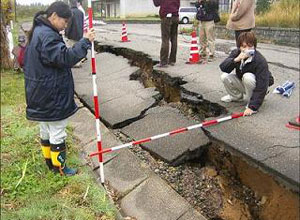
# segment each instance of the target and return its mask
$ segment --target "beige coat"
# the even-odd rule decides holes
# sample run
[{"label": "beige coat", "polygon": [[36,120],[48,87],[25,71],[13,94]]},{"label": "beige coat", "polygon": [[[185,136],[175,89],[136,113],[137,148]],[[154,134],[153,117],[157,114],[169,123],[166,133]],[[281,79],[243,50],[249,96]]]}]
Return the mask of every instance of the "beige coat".
[{"label": "beige coat", "polygon": [[255,27],[255,18],[254,14],[255,6],[255,0],[236,0],[233,5],[231,13],[226,26],[228,29],[235,30],[243,30],[250,29]]}]

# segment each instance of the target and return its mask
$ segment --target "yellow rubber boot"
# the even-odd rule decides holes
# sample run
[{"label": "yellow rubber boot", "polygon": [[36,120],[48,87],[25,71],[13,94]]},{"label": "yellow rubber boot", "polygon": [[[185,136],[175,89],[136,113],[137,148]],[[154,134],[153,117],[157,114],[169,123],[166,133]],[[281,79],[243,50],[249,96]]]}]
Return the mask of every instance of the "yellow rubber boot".
[{"label": "yellow rubber boot", "polygon": [[53,165],[51,159],[51,155],[50,144],[49,140],[41,140],[41,145],[42,153],[45,159],[45,161],[49,169],[51,170],[53,169]]},{"label": "yellow rubber boot", "polygon": [[67,167],[66,164],[66,147],[64,143],[60,144],[51,144],[51,159],[53,166],[53,168],[55,172],[59,172],[62,175],[72,176],[76,174],[77,173],[77,169],[72,169]]}]

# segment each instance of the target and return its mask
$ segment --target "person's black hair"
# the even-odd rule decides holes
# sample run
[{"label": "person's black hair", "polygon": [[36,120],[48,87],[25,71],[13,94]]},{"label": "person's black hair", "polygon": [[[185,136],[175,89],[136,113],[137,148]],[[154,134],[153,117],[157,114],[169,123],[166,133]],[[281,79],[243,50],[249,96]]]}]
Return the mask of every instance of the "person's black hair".
[{"label": "person's black hair", "polygon": [[30,42],[32,38],[34,30],[36,26],[37,22],[37,18],[42,15],[46,15],[47,19],[48,18],[55,12],[59,17],[68,19],[68,18],[72,17],[72,12],[69,6],[65,3],[61,1],[57,1],[57,2],[52,3],[47,9],[46,11],[40,11],[36,13],[33,19],[33,24],[31,29],[28,34],[28,42]]},{"label": "person's black hair", "polygon": [[69,5],[72,7],[77,7],[77,2],[78,4],[77,0],[69,0]]},{"label": "person's black hair", "polygon": [[82,0],[77,0],[78,4],[79,2],[81,6],[82,4]]}]

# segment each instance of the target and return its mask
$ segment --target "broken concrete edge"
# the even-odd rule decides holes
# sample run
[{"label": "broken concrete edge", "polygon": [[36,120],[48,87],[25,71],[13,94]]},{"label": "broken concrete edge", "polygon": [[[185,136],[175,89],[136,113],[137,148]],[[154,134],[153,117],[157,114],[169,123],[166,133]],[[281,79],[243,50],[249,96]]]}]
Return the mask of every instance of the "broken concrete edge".
[{"label": "broken concrete edge", "polygon": [[[183,103],[191,106],[196,109],[202,109],[200,108],[209,109],[211,113],[212,111],[212,115],[206,115],[209,117],[214,116],[214,117],[218,116],[227,112],[226,108],[217,103],[213,103],[208,100],[203,99],[202,94],[198,94],[194,92],[189,91],[182,86],[188,82],[183,80],[183,77],[172,77],[166,72],[158,68],[155,68],[155,64],[160,63],[155,58],[141,51],[136,51],[130,48],[122,47],[111,45],[103,45],[99,42],[96,42],[95,45],[96,50],[103,52],[108,52],[113,54],[117,56],[121,56],[127,59],[131,62],[131,65],[138,66],[139,70],[132,74],[132,78],[130,79],[136,80],[140,80],[145,63],[152,63],[152,74],[153,80],[163,80],[164,83],[173,88],[179,91],[180,95],[179,99]],[[143,59],[142,65],[139,65],[140,62],[132,59],[135,53],[140,53],[139,59]],[[124,123],[122,122],[112,128],[118,128],[122,127]],[[195,95],[198,98],[190,98]],[[164,91],[160,91],[160,93],[164,94]],[[163,98],[168,99],[168,96]],[[103,122],[108,125],[106,121]],[[171,99],[166,101],[172,101]],[[160,90],[157,86],[156,88]]]},{"label": "broken concrete edge", "polygon": [[[148,110],[157,106],[162,99],[163,98],[159,95],[154,95],[152,98],[154,99],[154,103],[150,106],[142,111],[140,113],[137,117],[134,117],[118,123],[114,124],[112,124],[107,120],[101,117],[100,120],[105,126],[110,128],[113,129],[118,129],[122,128],[143,118]],[[95,111],[87,102],[84,98],[82,98],[75,90],[75,94],[85,108],[87,108],[93,115],[95,112]]]},{"label": "broken concrete edge", "polygon": [[218,146],[224,146],[225,148],[231,155],[236,156],[240,158],[250,166],[257,169],[258,170],[264,174],[267,175],[271,176],[274,180],[275,182],[291,191],[298,193],[300,193],[300,188],[298,183],[291,179],[286,176],[283,175],[277,171],[267,166],[263,163],[259,161],[254,159],[248,155],[242,152],[228,144],[223,140],[218,139],[212,136],[208,130],[204,128],[201,129],[203,129],[205,133],[213,144],[215,143]]}]

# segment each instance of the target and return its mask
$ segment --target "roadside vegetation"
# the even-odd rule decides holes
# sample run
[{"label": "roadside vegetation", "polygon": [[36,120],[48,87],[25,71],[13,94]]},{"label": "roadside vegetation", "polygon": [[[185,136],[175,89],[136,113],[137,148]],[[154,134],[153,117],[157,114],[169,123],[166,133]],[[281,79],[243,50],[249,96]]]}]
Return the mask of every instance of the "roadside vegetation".
[{"label": "roadside vegetation", "polygon": [[6,71],[2,70],[1,73],[1,220],[22,219],[31,220],[41,219],[45,220],[60,219],[87,219],[110,220],[114,219],[114,207],[111,206],[104,191],[102,191],[94,180],[93,175],[88,168],[80,163],[78,154],[79,150],[76,145],[76,140],[72,135],[72,129],[68,127],[68,135],[67,144],[69,148],[68,161],[70,166],[80,167],[80,173],[73,177],[63,177],[48,170],[45,164],[40,150],[38,133],[39,129],[37,124],[26,120],[25,115],[24,79],[22,74],[17,74],[12,71]]},{"label": "roadside vegetation", "polygon": [[281,0],[272,4],[271,5],[269,10],[256,16],[256,26],[272,27],[293,28],[299,28],[300,22],[299,18],[300,20],[299,13],[300,13],[299,8],[300,5],[299,0]]},{"label": "roadside vegetation", "polygon": [[[269,5],[265,5],[266,8],[261,8],[259,12],[258,10],[255,17],[255,23],[257,27],[270,27],[293,28],[299,28],[300,23],[299,22],[300,17],[299,16],[299,0],[281,0],[273,3]],[[218,24],[225,25],[226,25],[229,15],[228,13],[222,13],[221,16],[221,22]]]}]

